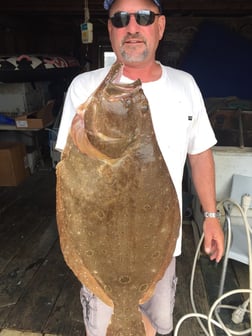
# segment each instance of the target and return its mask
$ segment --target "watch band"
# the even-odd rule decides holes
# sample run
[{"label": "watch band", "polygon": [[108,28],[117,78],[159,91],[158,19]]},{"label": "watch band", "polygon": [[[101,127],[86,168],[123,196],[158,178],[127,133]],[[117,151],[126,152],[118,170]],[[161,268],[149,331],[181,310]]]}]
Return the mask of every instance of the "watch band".
[{"label": "watch band", "polygon": [[204,212],[204,217],[207,218],[220,218],[221,216],[220,212],[218,211],[216,212]]}]

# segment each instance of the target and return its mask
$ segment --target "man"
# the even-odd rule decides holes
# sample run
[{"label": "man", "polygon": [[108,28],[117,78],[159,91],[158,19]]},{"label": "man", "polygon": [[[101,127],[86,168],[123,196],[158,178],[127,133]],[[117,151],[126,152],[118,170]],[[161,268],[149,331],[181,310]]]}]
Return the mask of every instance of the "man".
[{"label": "man", "polygon": [[[131,82],[139,78],[143,82],[142,86],[149,103],[154,128],[157,140],[175,186],[179,201],[181,211],[182,205],[182,180],[185,161],[188,156],[191,167],[194,184],[205,213],[204,227],[205,241],[205,250],[212,260],[219,262],[223,254],[224,246],[223,232],[216,214],[214,167],[213,157],[210,148],[217,142],[211,129],[200,92],[193,78],[187,73],[166,67],[155,61],[156,50],[165,30],[165,17],[161,13],[161,8],[159,0],[106,0],[103,5],[109,12],[108,29],[112,47],[118,59],[123,65],[123,71],[122,82]],[[146,331],[146,335],[153,336],[157,333],[164,335],[172,335],[173,324],[172,317],[176,284],[175,267],[175,257],[181,253],[181,229],[172,261],[167,269],[163,278],[157,284],[153,295],[149,301],[140,306]],[[105,68],[82,74],[75,79],[68,90],[56,147],[60,150],[64,148],[69,128],[77,107],[86,100],[102,81],[110,68]],[[83,286],[81,293],[86,331],[88,336],[104,336],[113,310],[102,302]]]}]

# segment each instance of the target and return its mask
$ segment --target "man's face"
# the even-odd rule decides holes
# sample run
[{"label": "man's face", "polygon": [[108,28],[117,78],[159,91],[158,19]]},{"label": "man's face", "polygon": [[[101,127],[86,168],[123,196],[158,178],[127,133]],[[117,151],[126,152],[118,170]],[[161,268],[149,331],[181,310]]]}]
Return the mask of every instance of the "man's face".
[{"label": "man's face", "polygon": [[[130,65],[142,63],[155,60],[155,54],[160,39],[162,38],[165,27],[165,18],[163,15],[159,16],[155,16],[154,22],[152,24],[145,26],[138,24],[133,14],[130,16],[129,24],[124,27],[118,28],[113,26],[111,20],[108,21],[108,29],[113,50],[116,54],[119,61]],[[122,11],[130,13],[135,13],[140,10],[149,10],[159,15],[158,9],[151,0],[116,0],[110,10],[110,17],[116,13]]]}]

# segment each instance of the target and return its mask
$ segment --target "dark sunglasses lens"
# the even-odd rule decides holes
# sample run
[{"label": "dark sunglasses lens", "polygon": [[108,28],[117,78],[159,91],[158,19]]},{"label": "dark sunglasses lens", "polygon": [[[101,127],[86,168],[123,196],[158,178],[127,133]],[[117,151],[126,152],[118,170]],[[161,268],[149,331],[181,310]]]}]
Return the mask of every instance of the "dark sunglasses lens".
[{"label": "dark sunglasses lens", "polygon": [[111,17],[111,21],[114,26],[118,28],[121,28],[127,26],[129,23],[130,17],[129,13],[125,12],[117,12]]},{"label": "dark sunglasses lens", "polygon": [[145,10],[141,10],[143,11],[138,11],[135,15],[137,23],[142,26],[145,26],[150,25],[154,22],[155,18],[155,14],[151,11]]},{"label": "dark sunglasses lens", "polygon": [[130,13],[122,11],[120,12],[116,12],[110,19],[114,27],[119,28],[126,27],[129,23],[131,14],[132,16],[133,14],[138,25],[145,26],[151,25],[154,21],[156,15],[160,15],[148,10],[141,10],[134,13]]}]

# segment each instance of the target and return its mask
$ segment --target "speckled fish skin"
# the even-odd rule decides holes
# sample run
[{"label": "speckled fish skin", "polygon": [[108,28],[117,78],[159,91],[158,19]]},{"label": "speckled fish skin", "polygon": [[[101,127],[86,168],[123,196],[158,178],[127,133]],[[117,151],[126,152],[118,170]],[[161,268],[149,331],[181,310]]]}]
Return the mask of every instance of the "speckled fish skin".
[{"label": "speckled fish skin", "polygon": [[66,262],[80,281],[104,302],[115,309],[106,335],[121,336],[145,336],[144,327],[138,303],[145,303],[152,295],[157,281],[161,279],[172,258],[180,226],[180,214],[176,192],[155,137],[148,102],[144,94],[139,80],[131,84],[119,84],[114,83],[121,70],[121,64],[115,64],[97,90],[78,110],[72,124],[70,133],[61,160],[57,166],[57,221],[62,251]]}]

